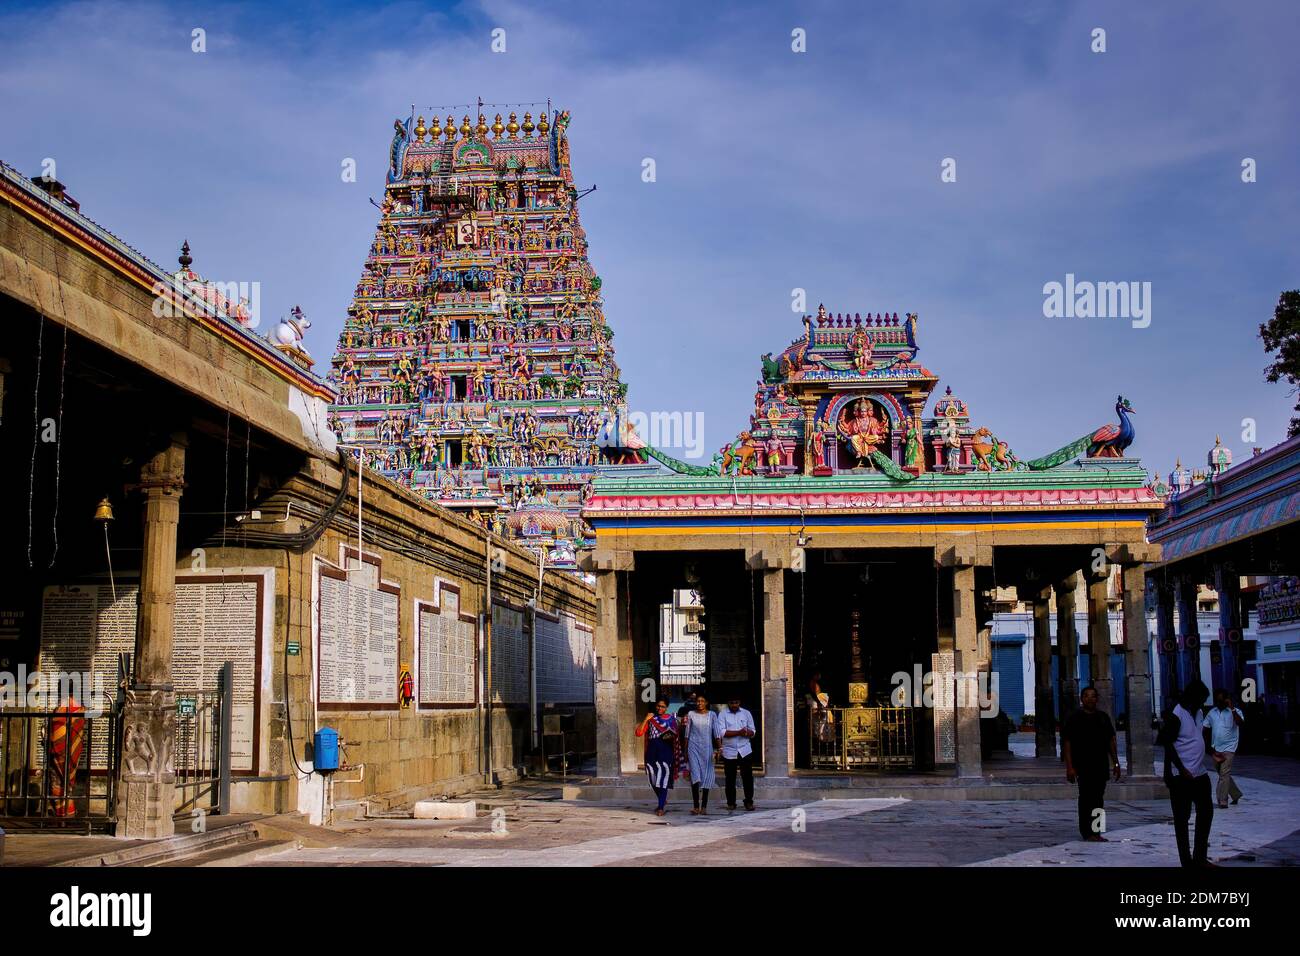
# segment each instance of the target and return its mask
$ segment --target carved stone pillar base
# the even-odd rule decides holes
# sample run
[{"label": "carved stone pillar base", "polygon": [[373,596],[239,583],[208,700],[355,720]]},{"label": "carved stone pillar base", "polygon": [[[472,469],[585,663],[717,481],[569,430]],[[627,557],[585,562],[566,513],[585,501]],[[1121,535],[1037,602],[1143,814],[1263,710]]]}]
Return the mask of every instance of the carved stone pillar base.
[{"label": "carved stone pillar base", "polygon": [[135,839],[165,838],[174,834],[173,814],[175,787],[173,752],[175,738],[176,706],[175,694],[170,687],[158,688],[136,687],[127,691],[123,715],[124,728],[122,753],[118,779],[117,836]]}]

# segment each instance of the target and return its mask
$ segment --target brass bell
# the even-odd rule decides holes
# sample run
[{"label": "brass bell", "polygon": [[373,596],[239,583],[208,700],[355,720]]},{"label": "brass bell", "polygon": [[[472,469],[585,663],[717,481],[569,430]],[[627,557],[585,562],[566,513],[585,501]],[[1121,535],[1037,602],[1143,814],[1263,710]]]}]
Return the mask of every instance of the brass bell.
[{"label": "brass bell", "polygon": [[94,520],[101,522],[109,522],[115,520],[113,509],[109,498],[105,497],[98,503],[94,516]]}]

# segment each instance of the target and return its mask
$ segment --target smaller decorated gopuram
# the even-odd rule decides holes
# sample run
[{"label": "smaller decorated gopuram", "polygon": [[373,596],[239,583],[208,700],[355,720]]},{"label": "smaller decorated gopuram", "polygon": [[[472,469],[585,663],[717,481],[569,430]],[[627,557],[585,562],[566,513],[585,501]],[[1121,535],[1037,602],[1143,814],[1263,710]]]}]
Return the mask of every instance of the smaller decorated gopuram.
[{"label": "smaller decorated gopuram", "polygon": [[[740,699],[761,717],[757,742],[772,787],[793,768],[847,770],[954,768],[958,777],[978,777],[993,728],[1023,717],[1024,693],[999,696],[993,681],[991,626],[1000,601],[1011,593],[1033,611],[1034,698],[1038,716],[1038,753],[1056,759],[1055,723],[1077,706],[1080,687],[1095,684],[1107,713],[1141,722],[1151,718],[1153,652],[1146,635],[1144,567],[1160,555],[1146,540],[1146,519],[1164,507],[1140,461],[1128,455],[1134,438],[1133,404],[1117,397],[1113,419],[1036,458],[1020,454],[923,363],[917,314],[833,313],[823,307],[802,319],[802,334],[778,353],[765,354],[747,425],[705,465],[686,465],[651,447],[645,451],[673,473],[596,481],[583,513],[595,530],[595,546],[578,560],[596,579],[598,602],[630,610],[601,620],[595,638],[597,659],[619,658],[598,694],[599,778],[616,781],[635,759],[636,682],[621,675],[656,678],[659,640],[654,612],[685,587],[700,597],[705,691],[710,700]],[[1113,646],[1108,620],[1111,582],[1119,577],[1127,638]],[[1146,735],[1128,735],[1128,760],[1137,775],[1150,775],[1152,754]],[[1088,634],[1073,634],[1075,594],[1086,582]],[[931,705],[921,687],[947,695],[948,703]],[[1121,679],[1112,678],[1111,655],[1122,656]],[[1056,634],[1048,627],[1054,612],[1066,630]]]},{"label": "smaller decorated gopuram", "polygon": [[497,531],[544,553],[550,566],[573,566],[574,550],[589,538],[580,510],[590,477],[599,472],[653,472],[634,451],[608,446],[601,433],[626,401],[601,298],[601,280],[590,263],[570,161],[567,110],[548,114],[485,118],[425,122],[425,116],[395,122],[385,192],[373,241],[338,343],[330,376],[341,393],[330,420],[344,445],[371,467],[431,499],[474,515]]},{"label": "smaller decorated gopuram", "polygon": [[765,353],[749,426],[719,451],[707,467],[688,466],[651,448],[647,452],[678,473],[696,475],[828,476],[879,472],[896,482],[909,482],[927,473],[1043,471],[1082,455],[1120,458],[1132,440],[1131,405],[1121,397],[1114,406],[1120,422],[1103,427],[1041,458],[1023,462],[988,426],[973,427],[967,405],[947,388],[927,418],[924,412],[940,379],[918,361],[918,317],[914,314],[829,314],[822,305],[815,316],[804,316],[804,334],[775,357]]}]

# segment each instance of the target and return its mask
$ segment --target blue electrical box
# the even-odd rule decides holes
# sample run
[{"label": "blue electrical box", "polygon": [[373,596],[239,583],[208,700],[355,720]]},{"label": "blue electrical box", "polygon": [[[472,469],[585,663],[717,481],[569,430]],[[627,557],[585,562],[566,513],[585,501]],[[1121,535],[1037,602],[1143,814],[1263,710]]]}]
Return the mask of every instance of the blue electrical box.
[{"label": "blue electrical box", "polygon": [[314,762],[313,766],[316,772],[326,773],[338,770],[339,766],[339,755],[338,732],[332,728],[324,727],[315,732],[313,743]]}]

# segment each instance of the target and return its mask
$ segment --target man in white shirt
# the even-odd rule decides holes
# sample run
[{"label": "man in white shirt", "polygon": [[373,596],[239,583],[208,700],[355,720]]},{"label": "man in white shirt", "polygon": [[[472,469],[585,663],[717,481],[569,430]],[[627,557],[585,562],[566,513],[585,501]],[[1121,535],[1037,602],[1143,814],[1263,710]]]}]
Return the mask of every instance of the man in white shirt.
[{"label": "man in white shirt", "polygon": [[1239,740],[1239,728],[1244,720],[1241,711],[1234,706],[1226,690],[1221,689],[1214,692],[1215,706],[1209,713],[1205,722],[1205,729],[1210,745],[1212,758],[1218,768],[1217,803],[1219,808],[1227,808],[1229,795],[1234,806],[1243,794],[1232,777],[1231,772]]},{"label": "man in white shirt", "polygon": [[755,809],[753,801],[752,747],[750,741],[755,736],[756,730],[753,718],[749,711],[741,707],[739,699],[731,699],[715,723],[715,737],[720,739],[725,771],[725,791],[728,809],[734,811],[736,807],[736,773],[739,766],[743,782],[745,810],[750,811]]},{"label": "man in white shirt", "polygon": [[[1206,764],[1206,743],[1203,732],[1201,708],[1209,694],[1208,688],[1199,680],[1194,680],[1181,693],[1178,703],[1171,712],[1166,712],[1158,741],[1164,747],[1165,763],[1164,779],[1169,789],[1179,856],[1182,866],[1212,866],[1208,861],[1208,839],[1213,816],[1213,804],[1209,774]],[[1188,830],[1193,804],[1196,810],[1194,853],[1189,848]]]}]

